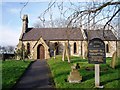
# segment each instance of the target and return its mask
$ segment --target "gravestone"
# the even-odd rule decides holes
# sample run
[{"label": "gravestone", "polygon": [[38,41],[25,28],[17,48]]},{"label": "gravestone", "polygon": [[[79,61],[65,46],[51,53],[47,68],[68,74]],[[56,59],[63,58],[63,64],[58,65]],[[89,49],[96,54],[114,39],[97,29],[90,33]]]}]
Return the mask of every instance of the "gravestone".
[{"label": "gravestone", "polygon": [[78,67],[76,65],[78,64],[73,65],[75,66],[71,66],[72,70],[70,73],[70,76],[69,74],[68,79],[69,83],[80,83],[82,79],[82,77],[78,71],[79,70],[75,68]]},{"label": "gravestone", "polygon": [[72,67],[71,65],[71,68],[78,69],[80,69],[79,63],[75,63]]}]

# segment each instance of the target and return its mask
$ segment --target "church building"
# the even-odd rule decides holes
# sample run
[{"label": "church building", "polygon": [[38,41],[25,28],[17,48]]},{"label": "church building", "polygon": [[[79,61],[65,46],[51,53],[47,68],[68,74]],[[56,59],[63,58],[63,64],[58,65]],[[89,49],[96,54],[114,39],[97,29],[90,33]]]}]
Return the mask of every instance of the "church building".
[{"label": "church building", "polygon": [[48,59],[53,56],[53,53],[56,46],[56,53],[57,55],[62,54],[64,46],[65,46],[65,42],[69,41],[69,45],[70,53],[71,56],[79,56],[83,58],[87,57],[87,48],[88,40],[90,40],[94,38],[102,38],[100,39],[104,40],[106,52],[106,56],[108,57],[112,57],[113,54],[116,50],[116,41],[117,39],[111,30],[104,30],[104,33],[105,37],[103,37],[103,30],[87,30],[79,28],[29,28],[28,25],[28,15],[24,15],[22,21],[23,19],[23,22],[22,31],[20,36],[18,46],[17,44],[17,49],[21,49],[19,48],[24,47],[27,52],[29,55],[29,59]]}]

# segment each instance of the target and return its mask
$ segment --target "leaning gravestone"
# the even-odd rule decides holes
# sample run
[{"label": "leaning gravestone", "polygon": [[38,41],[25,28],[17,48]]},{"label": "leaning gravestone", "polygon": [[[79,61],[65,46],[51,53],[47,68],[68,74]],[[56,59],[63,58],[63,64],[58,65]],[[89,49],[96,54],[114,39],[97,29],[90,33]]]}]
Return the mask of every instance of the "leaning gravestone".
[{"label": "leaning gravestone", "polygon": [[82,79],[82,77],[78,71],[79,70],[75,68],[78,67],[76,65],[78,64],[73,65],[75,66],[71,66],[72,70],[70,73],[70,76],[69,74],[68,79],[69,83],[80,83]]}]

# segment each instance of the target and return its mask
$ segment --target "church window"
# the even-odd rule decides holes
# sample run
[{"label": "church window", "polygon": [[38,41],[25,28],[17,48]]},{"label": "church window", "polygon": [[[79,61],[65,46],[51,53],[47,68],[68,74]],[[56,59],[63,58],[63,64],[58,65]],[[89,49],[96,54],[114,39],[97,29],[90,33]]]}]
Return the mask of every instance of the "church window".
[{"label": "church window", "polygon": [[77,53],[77,46],[75,41],[74,46],[74,54]]},{"label": "church window", "polygon": [[27,54],[30,54],[30,43],[27,43]]},{"label": "church window", "polygon": [[106,44],[106,52],[109,53],[109,46],[110,45]]}]

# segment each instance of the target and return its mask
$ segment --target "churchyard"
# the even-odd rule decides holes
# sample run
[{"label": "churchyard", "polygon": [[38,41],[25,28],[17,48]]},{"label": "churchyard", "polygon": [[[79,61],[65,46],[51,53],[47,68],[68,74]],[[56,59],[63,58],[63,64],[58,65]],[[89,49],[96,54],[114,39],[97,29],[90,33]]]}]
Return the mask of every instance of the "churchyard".
[{"label": "churchyard", "polygon": [[[95,86],[95,77],[94,64],[89,64],[87,59],[83,59],[79,57],[70,57],[71,59],[71,63],[68,63],[67,61],[67,57],[65,61],[62,61],[61,58],[62,58],[61,56],[57,56],[56,59],[52,58],[49,61],[48,59],[48,63],[50,67],[52,74],[53,78],[56,88],[94,88]],[[111,58],[107,58],[106,60],[106,64],[100,64],[100,85],[103,85],[105,89],[106,88],[119,88],[120,76],[119,78],[120,64],[117,65],[115,69],[110,68]],[[68,75],[70,75],[71,68],[75,63],[79,63],[80,69],[78,70],[81,76],[82,76],[82,80],[81,83],[69,83],[67,79],[68,79]],[[118,61],[117,63],[119,63]]]},{"label": "churchyard", "polygon": [[[71,56],[70,58],[71,62],[69,63],[67,62],[67,58],[65,58],[65,61],[62,61],[62,57],[61,55],[57,55],[55,60],[54,57],[53,57],[48,60],[47,61],[50,68],[52,74],[53,80],[54,83],[56,88],[94,88],[95,84],[95,77],[94,72],[95,74],[94,68],[94,64],[89,64],[87,59],[83,59],[79,57]],[[5,60],[7,61],[2,61],[2,63],[0,63],[0,67],[2,67],[2,87],[5,88],[10,88],[14,85],[24,72],[25,70],[29,65],[31,61],[27,60],[28,61],[17,60],[19,61],[13,60]],[[119,76],[120,66],[119,62],[116,63],[118,63],[114,70],[110,67],[111,59],[112,58],[107,58],[106,60],[106,64],[101,64],[100,67],[100,85],[103,85],[105,89],[106,88],[119,88],[120,77]],[[68,76],[70,75],[71,67],[76,63],[78,63],[80,67],[80,69],[78,69],[79,72],[82,77],[82,79],[80,83],[69,83],[68,80]],[[120,57],[119,59],[118,62],[120,59]]]}]

